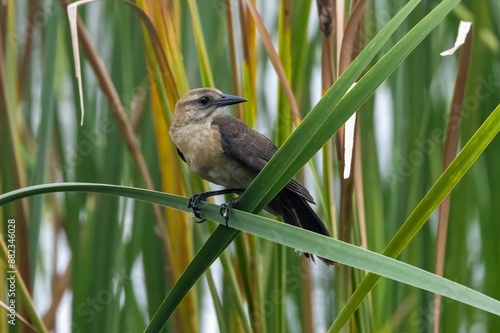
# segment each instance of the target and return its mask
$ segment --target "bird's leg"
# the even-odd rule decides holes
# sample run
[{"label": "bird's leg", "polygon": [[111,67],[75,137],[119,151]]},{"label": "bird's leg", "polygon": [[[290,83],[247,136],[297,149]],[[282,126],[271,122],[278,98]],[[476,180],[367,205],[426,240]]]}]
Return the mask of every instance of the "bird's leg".
[{"label": "bird's leg", "polygon": [[226,227],[228,227],[229,213],[231,209],[235,206],[239,199],[240,198],[236,198],[226,203],[221,204],[220,209],[220,213],[221,215],[225,220]]},{"label": "bird's leg", "polygon": [[[199,203],[202,201],[206,201],[207,198],[214,196],[233,193],[242,193],[245,189],[237,189],[234,188],[230,189],[226,189],[214,191],[204,192],[195,194],[190,198],[188,199],[187,206],[188,208],[192,209],[193,215],[201,220],[194,222],[198,223],[202,223],[207,220],[201,216],[199,212],[200,212]],[[227,220],[226,223],[227,226]]]}]

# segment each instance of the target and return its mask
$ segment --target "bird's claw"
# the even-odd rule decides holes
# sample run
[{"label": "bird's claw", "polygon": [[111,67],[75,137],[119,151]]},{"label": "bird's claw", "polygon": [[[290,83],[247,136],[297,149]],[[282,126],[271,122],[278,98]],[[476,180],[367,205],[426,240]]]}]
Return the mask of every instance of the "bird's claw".
[{"label": "bird's claw", "polygon": [[195,223],[202,223],[206,221],[206,219],[201,216],[199,212],[200,212],[199,204],[201,201],[205,201],[207,197],[205,193],[198,193],[200,194],[195,194],[190,198],[188,199],[187,206],[188,208],[192,209],[193,214],[196,218],[200,219],[199,221],[195,221]]},{"label": "bird's claw", "polygon": [[[202,223],[207,220],[201,216],[200,211],[199,203],[207,199],[207,193],[199,193],[194,195],[188,199],[187,206],[190,209],[192,209],[193,215],[200,220],[193,222],[198,223]],[[238,198],[230,201],[226,203],[221,204],[220,209],[220,213],[223,218],[225,219],[225,224],[228,228],[229,214],[231,209],[237,204]],[[210,193],[212,192],[207,192]]]},{"label": "bird's claw", "polygon": [[228,227],[229,215],[230,211],[236,204],[238,200],[238,198],[235,199],[230,201],[226,203],[221,204],[220,207],[220,212],[221,216],[225,219],[225,223],[226,227]]}]

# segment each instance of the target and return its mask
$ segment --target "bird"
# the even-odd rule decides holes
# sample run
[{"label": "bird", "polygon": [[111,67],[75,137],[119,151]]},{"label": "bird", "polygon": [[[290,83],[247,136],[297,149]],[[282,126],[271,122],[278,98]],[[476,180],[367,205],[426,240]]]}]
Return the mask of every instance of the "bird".
[{"label": "bird", "polygon": [[[192,209],[195,216],[202,219],[198,204],[210,196],[231,193],[241,194],[249,185],[278,149],[270,139],[253,129],[242,121],[223,112],[226,107],[248,101],[244,97],[226,94],[215,88],[198,88],[189,91],[177,101],[172,118],[169,134],[177,149],[178,155],[188,166],[191,172],[198,174],[202,178],[225,188],[224,190],[207,192],[193,195],[188,202],[188,207]],[[293,177],[287,184],[269,203],[265,209],[273,215],[282,217],[285,223],[323,235],[330,236],[328,229],[314,211],[310,204],[315,204],[313,197],[305,187]],[[221,213],[228,223],[229,211],[236,201],[221,206]],[[319,257],[321,261],[328,265],[333,265],[334,261]],[[314,262],[314,257],[307,252],[303,255]]]}]

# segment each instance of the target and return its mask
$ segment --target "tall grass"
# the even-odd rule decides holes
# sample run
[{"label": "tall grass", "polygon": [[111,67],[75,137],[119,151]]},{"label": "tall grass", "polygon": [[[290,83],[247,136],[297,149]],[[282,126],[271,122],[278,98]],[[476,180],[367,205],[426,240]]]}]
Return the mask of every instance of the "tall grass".
[{"label": "tall grass", "polygon": [[[3,296],[0,332],[123,332],[158,331],[351,332],[494,331],[500,324],[500,276],[499,263],[500,142],[498,138],[500,110],[500,28],[497,1],[413,0],[408,2],[351,0],[262,1],[246,0],[99,2],[79,6],[78,38],[83,94],[79,95],[73,49],[75,43],[66,12],[67,1],[0,1],[0,214],[2,229],[0,288]],[[212,187],[191,173],[179,158],[167,132],[176,100],[191,88],[209,85],[250,100],[230,111],[272,139],[282,148],[239,201],[228,228],[221,226],[216,206],[205,204],[202,211],[212,221],[195,225],[185,206],[186,197]],[[258,213],[291,177],[296,176],[306,184],[318,203],[317,210],[339,242],[269,220],[242,211]],[[350,176],[343,176],[347,164],[344,146],[351,136],[342,124],[357,113]],[[439,54],[454,45],[460,20],[473,22],[465,44],[450,57]],[[339,262],[332,268],[306,261],[296,250],[314,253]],[[8,305],[16,300],[16,327],[8,323]],[[9,273],[17,269],[15,295],[9,294]],[[9,268],[12,256],[12,225],[15,225],[15,265]],[[80,97],[85,108],[82,127]]]}]

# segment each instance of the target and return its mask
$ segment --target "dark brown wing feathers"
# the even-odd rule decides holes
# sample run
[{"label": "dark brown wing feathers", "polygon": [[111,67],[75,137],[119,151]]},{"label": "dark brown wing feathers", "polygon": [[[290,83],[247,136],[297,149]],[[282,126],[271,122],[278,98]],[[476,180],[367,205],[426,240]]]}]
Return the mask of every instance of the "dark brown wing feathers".
[{"label": "dark brown wing feathers", "polygon": [[[211,126],[217,126],[221,135],[221,142],[222,148],[225,153],[239,161],[247,167],[260,173],[260,171],[276,152],[277,148],[268,138],[251,128],[243,122],[236,118],[223,114],[215,117]],[[298,194],[308,201],[314,204],[314,201],[307,189],[296,180],[292,179],[286,186],[286,188]]]},{"label": "dark brown wing feathers", "polygon": [[[272,157],[276,153],[277,148],[268,138],[252,129],[243,122],[233,117],[222,114],[215,117],[211,126],[217,126],[221,137],[221,144],[224,152],[250,169],[258,173]],[[313,203],[315,202],[305,187],[293,178],[285,187],[268,205],[265,209],[273,214],[281,216],[286,223],[299,227],[324,235],[329,236],[329,232],[325,225],[306,201]],[[335,263],[328,259],[319,257],[326,265],[332,265]],[[304,253],[306,257],[314,261],[314,257],[308,253]]]}]

